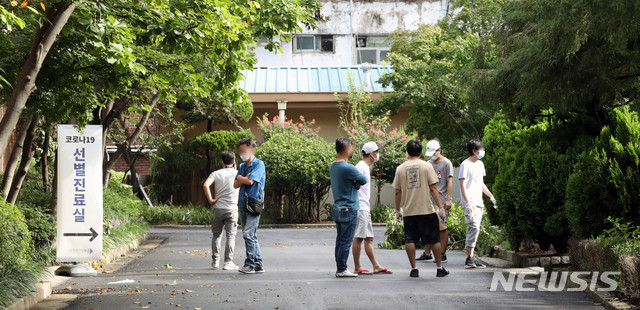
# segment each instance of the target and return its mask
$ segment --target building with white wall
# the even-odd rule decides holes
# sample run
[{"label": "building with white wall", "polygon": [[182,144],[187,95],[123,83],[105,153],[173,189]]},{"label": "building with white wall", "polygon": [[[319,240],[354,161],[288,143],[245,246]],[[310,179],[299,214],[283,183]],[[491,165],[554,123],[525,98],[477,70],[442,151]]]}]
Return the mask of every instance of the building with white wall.
[{"label": "building with white wall", "polygon": [[281,41],[282,53],[275,54],[265,49],[263,44],[256,47],[257,67],[301,66],[349,66],[367,62],[374,64],[381,64],[389,50],[390,45],[386,40],[387,36],[398,29],[416,29],[418,24],[434,24],[446,15],[450,7],[449,0],[430,0],[407,1],[374,0],[332,1],[322,1],[322,14],[327,17],[326,21],[318,22],[318,28],[312,30],[306,29],[301,33],[292,35],[292,40],[288,42],[275,38]]}]

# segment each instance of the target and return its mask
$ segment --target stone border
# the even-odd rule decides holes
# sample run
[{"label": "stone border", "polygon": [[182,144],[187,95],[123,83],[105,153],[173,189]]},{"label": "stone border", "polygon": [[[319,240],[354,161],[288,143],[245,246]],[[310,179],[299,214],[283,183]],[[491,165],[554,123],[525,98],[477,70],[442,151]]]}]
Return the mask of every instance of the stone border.
[{"label": "stone border", "polygon": [[[48,268],[51,272],[51,277],[45,281],[38,283],[35,290],[29,294],[18,299],[12,304],[4,310],[20,310],[29,309],[41,301],[51,296],[52,292],[54,275],[53,270],[54,268]],[[105,254],[103,252],[102,264],[102,268],[107,264],[111,263],[117,258],[138,247],[148,238],[148,234],[146,232],[143,236],[133,241],[134,247],[129,244],[124,244],[118,248],[112,250]]]},{"label": "stone border", "polygon": [[591,298],[600,303],[607,309],[611,310],[626,309],[637,309],[637,307],[620,300],[614,295],[610,292],[592,291],[588,285],[586,292]]},{"label": "stone border", "polygon": [[542,255],[538,256],[528,255],[521,255],[516,252],[512,251],[505,251],[500,248],[497,252],[497,256],[505,260],[512,262],[514,266],[523,268],[540,266],[541,267],[546,267],[556,265],[566,265],[570,264],[570,255]]}]

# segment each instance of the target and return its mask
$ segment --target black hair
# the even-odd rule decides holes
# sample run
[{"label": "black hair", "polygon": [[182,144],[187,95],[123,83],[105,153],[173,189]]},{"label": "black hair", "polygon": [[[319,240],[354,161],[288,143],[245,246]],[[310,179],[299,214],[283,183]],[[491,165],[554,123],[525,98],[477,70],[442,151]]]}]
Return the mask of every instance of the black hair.
[{"label": "black hair", "polygon": [[244,138],[239,141],[238,146],[247,145],[245,146],[250,147],[254,148],[255,146],[255,142],[250,138]]},{"label": "black hair", "polygon": [[410,140],[407,144],[407,153],[412,157],[417,157],[421,155],[422,151],[422,145],[420,141],[418,140]]},{"label": "black hair", "polygon": [[467,150],[470,156],[474,155],[474,150],[479,150],[484,147],[483,143],[480,140],[476,139],[471,139],[467,144]]},{"label": "black hair", "polygon": [[371,155],[373,152],[369,153],[364,152],[366,151],[361,151],[362,155],[362,157],[363,159]]},{"label": "black hair", "polygon": [[343,153],[352,142],[351,139],[343,137],[336,139],[336,152],[339,154]]},{"label": "black hair", "polygon": [[225,165],[232,165],[235,161],[235,153],[230,151],[224,151],[221,153],[221,157],[222,161]]}]

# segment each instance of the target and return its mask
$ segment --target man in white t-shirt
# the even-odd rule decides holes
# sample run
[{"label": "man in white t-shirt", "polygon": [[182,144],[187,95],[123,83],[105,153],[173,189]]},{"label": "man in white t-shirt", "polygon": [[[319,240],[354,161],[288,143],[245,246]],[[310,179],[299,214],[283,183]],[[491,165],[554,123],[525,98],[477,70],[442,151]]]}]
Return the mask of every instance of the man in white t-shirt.
[{"label": "man in white t-shirt", "polygon": [[[370,171],[371,167],[379,158],[379,146],[374,142],[367,142],[362,149],[362,155],[363,159],[354,167],[367,178],[367,182],[359,188],[358,192],[359,208],[357,216],[357,224],[352,249],[356,274],[363,274],[382,273],[391,274],[392,272],[382,266],[377,262],[374,251],[373,238],[374,236],[370,211],[370,180],[371,182]],[[373,272],[363,268],[360,263],[360,255],[363,240],[366,254],[373,265]]]},{"label": "man in white t-shirt", "polygon": [[[237,270],[238,266],[233,263],[233,258],[238,217],[238,204],[239,188],[234,188],[234,183],[237,173],[235,162],[235,155],[233,152],[225,151],[221,153],[222,168],[210,174],[203,184],[205,195],[209,203],[214,206],[212,228],[213,237],[212,242],[212,267],[214,270],[219,268],[222,231],[224,228],[226,236],[226,240],[223,270]],[[213,198],[210,188],[212,184],[214,185],[216,198]]]},{"label": "man in white t-shirt", "polygon": [[467,147],[469,157],[461,163],[459,174],[461,201],[462,207],[464,211],[465,221],[467,226],[465,248],[468,256],[465,263],[465,268],[484,268],[486,267],[482,262],[477,260],[474,254],[474,250],[480,230],[481,221],[484,213],[484,205],[482,197],[483,193],[488,196],[495,207],[497,207],[495,198],[484,183],[483,178],[485,175],[485,167],[481,160],[485,155],[485,148],[481,141],[475,139],[468,142]]}]

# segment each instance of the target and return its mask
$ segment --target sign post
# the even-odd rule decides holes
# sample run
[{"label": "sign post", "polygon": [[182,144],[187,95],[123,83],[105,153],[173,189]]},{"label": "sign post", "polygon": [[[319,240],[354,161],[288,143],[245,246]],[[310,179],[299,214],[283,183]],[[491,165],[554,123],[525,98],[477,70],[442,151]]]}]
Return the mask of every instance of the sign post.
[{"label": "sign post", "polygon": [[[75,125],[58,125],[57,196],[58,201],[57,220],[57,262],[85,262],[98,261],[102,259],[103,229],[103,204],[102,167],[103,161],[102,138],[102,125],[87,125],[81,133]],[[88,265],[73,264],[63,266],[56,270],[56,274],[74,276],[88,276],[97,274],[95,270]]]}]

